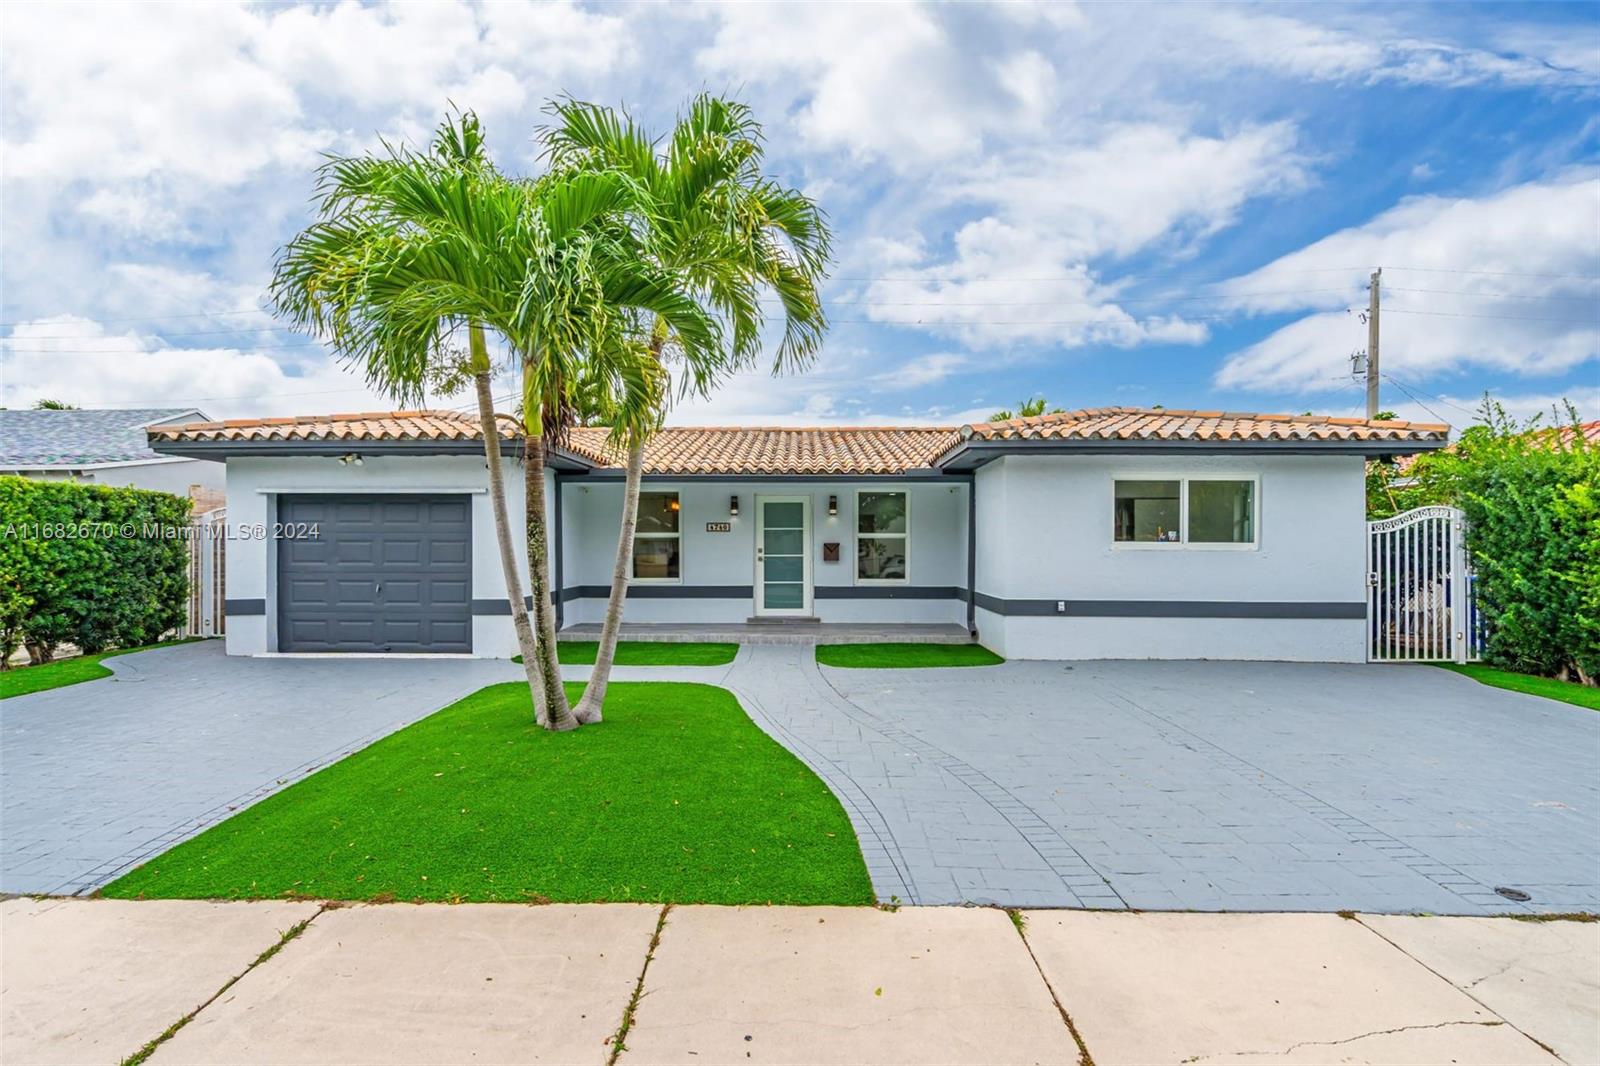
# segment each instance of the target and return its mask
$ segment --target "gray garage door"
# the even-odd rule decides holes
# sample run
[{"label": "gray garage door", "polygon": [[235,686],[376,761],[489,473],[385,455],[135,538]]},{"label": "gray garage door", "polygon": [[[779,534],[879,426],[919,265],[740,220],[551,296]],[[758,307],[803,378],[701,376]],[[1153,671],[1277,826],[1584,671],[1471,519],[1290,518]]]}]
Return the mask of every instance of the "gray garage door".
[{"label": "gray garage door", "polygon": [[285,525],[316,524],[316,538],[285,537],[278,547],[279,648],[283,651],[320,652],[467,652],[471,650],[471,518],[469,497],[453,495],[286,495],[279,498],[278,521]]}]

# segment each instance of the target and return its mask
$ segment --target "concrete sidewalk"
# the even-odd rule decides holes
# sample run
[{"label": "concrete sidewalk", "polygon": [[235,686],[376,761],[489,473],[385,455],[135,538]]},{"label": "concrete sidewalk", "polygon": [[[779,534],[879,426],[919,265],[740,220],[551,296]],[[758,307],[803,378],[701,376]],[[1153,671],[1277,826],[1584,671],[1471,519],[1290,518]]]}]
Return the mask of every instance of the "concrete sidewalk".
[{"label": "concrete sidewalk", "polygon": [[1361,1063],[1592,1063],[1600,1061],[1600,924],[1487,918],[1342,917],[1323,914],[1156,914],[968,908],[783,908],[252,903],[8,899],[0,904],[0,1059],[9,1064],[118,1063],[145,1050],[151,1063],[1059,1063],[1134,1064],[1320,1062]]}]

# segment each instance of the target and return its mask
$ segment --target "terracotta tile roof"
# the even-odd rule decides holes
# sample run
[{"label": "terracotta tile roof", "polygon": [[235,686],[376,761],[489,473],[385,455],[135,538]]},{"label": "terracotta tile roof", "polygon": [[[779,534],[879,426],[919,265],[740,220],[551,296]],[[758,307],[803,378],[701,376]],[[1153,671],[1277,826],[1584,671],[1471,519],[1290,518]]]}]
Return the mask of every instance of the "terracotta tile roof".
[{"label": "terracotta tile roof", "polygon": [[[996,441],[1020,440],[1325,441],[1394,441],[1398,443],[1446,440],[1448,426],[1400,421],[1377,422],[1320,416],[1267,415],[1109,407],[953,428],[920,426],[814,427],[665,427],[646,445],[645,472],[656,475],[733,474],[815,475],[895,474],[929,467],[965,440]],[[476,416],[451,411],[404,411],[222,421],[151,427],[150,442],[268,442],[473,441],[481,439]],[[621,457],[608,447],[604,428],[575,428],[566,450],[602,466],[621,466]],[[501,437],[512,441],[519,437],[513,421],[502,415]]]},{"label": "terracotta tile roof", "polygon": [[[232,420],[154,427],[149,430],[150,441],[243,442],[342,441],[481,440],[477,418],[459,412],[418,410]],[[501,438],[513,439],[518,435],[514,427],[508,420],[501,423]]]},{"label": "terracotta tile roof", "polygon": [[[893,474],[926,467],[958,441],[954,429],[946,427],[669,427],[660,431],[646,446],[644,470],[652,474],[711,474],[715,473],[813,475],[848,474]],[[607,450],[604,429],[579,428],[572,431],[570,446],[575,451],[611,465],[621,465],[622,459]]]},{"label": "terracotta tile roof", "polygon": [[970,424],[960,429],[961,440],[997,441],[1014,440],[1156,440],[1206,442],[1233,441],[1422,442],[1448,439],[1448,425],[1397,420],[1381,421],[1326,416],[1155,409],[1118,406],[1086,409],[999,422]]}]

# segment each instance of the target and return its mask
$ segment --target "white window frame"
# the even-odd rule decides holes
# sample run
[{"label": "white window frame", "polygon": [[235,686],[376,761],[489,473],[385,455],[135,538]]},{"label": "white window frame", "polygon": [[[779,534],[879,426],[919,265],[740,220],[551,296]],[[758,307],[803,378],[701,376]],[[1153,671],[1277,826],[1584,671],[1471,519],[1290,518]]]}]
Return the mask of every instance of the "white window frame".
[{"label": "white window frame", "polygon": [[[1114,550],[1175,551],[1258,551],[1261,544],[1261,481],[1259,473],[1223,473],[1185,474],[1170,472],[1159,473],[1113,473],[1108,491],[1112,501],[1112,536],[1111,545]],[[1175,481],[1179,483],[1179,522],[1180,540],[1176,542],[1142,541],[1119,541],[1115,539],[1116,483],[1120,481]],[[1189,483],[1199,481],[1251,482],[1252,486],[1252,522],[1253,541],[1248,542],[1190,542],[1189,537]]]},{"label": "white window frame", "polygon": [[[641,533],[636,523],[634,535],[634,544],[629,557],[629,584],[680,585],[685,581],[686,561],[684,548],[685,516],[683,491],[678,488],[660,488],[652,486],[648,489],[641,489],[641,499],[646,492],[657,494],[670,494],[677,498],[679,505],[679,527],[677,533]],[[640,539],[653,540],[678,540],[679,575],[675,577],[659,577],[643,578],[634,576],[634,552]]]},{"label": "white window frame", "polygon": [[[851,519],[853,533],[852,542],[852,575],[856,586],[901,586],[910,584],[912,572],[912,537],[913,495],[908,487],[884,487],[869,486],[854,488],[854,508]],[[860,500],[863,493],[874,494],[899,493],[905,496],[905,514],[906,530],[904,534],[862,534],[859,528],[861,507]],[[863,537],[874,540],[883,539],[903,539],[904,548],[905,574],[904,578],[861,578],[859,570],[859,542]]]}]

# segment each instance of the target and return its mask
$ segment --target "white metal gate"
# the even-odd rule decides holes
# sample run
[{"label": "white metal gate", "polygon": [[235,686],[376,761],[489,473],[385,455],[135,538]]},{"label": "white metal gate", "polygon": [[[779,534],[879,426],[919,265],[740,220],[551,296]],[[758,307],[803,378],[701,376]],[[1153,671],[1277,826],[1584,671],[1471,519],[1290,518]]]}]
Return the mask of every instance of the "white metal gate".
[{"label": "white metal gate", "polygon": [[209,637],[224,635],[225,629],[224,594],[225,576],[226,508],[220,508],[194,517],[189,533],[189,598],[183,635]]},{"label": "white metal gate", "polygon": [[1475,597],[1475,585],[1466,548],[1464,515],[1457,508],[1430,505],[1368,524],[1368,661],[1448,661],[1462,663],[1479,659],[1484,633]]}]

